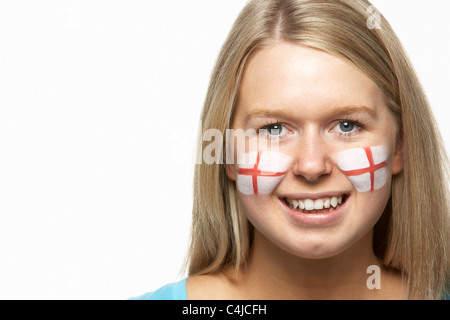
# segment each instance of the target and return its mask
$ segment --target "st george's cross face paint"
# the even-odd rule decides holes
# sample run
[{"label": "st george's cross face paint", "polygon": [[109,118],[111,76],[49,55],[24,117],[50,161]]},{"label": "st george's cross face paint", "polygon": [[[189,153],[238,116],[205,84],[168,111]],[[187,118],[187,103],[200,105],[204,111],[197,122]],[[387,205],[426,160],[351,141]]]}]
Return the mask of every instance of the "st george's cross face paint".
[{"label": "st george's cross face paint", "polygon": [[352,183],[358,192],[367,192],[381,189],[386,184],[388,177],[387,161],[389,153],[389,149],[385,146],[375,146],[373,147],[355,148],[342,151],[336,155],[336,161],[339,168],[348,178]]},{"label": "st george's cross face paint", "polygon": [[[280,152],[266,151],[253,151],[241,155],[238,159],[237,184],[238,189],[242,194],[249,195],[260,195],[269,194],[278,186],[293,164],[293,157]],[[352,182],[357,192],[371,192],[383,188],[387,182],[388,176],[387,160],[389,155],[389,148],[385,146],[374,146],[372,147],[356,148],[344,150],[336,154],[334,158],[338,167],[348,178]]]},{"label": "st george's cross face paint", "polygon": [[246,195],[270,194],[274,190],[284,177],[292,165],[293,161],[293,158],[283,153],[270,151],[255,151],[243,154],[238,158],[237,185],[239,191]]}]

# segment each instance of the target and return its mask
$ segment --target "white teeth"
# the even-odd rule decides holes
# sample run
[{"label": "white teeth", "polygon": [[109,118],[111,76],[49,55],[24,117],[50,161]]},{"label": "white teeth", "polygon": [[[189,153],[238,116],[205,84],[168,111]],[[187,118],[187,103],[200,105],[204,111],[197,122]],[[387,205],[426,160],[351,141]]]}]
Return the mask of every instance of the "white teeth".
[{"label": "white teeth", "polygon": [[314,201],[310,199],[306,199],[304,202],[305,206],[305,210],[314,210]]},{"label": "white teeth", "polygon": [[318,210],[322,210],[323,208],[323,201],[320,199],[316,200],[314,202],[314,209]]},{"label": "white teeth", "polygon": [[339,196],[334,196],[332,197],[313,200],[314,199],[305,199],[301,200],[297,199],[291,199],[285,198],[290,208],[296,210],[310,211],[315,210],[325,210],[325,212],[332,211],[336,208],[343,203],[343,195]]},{"label": "white teeth", "polygon": [[305,209],[305,206],[303,201],[299,200],[298,201],[299,207],[301,210]]},{"label": "white teeth", "polygon": [[336,207],[338,203],[337,198],[338,197],[332,197],[330,202],[333,207]]}]

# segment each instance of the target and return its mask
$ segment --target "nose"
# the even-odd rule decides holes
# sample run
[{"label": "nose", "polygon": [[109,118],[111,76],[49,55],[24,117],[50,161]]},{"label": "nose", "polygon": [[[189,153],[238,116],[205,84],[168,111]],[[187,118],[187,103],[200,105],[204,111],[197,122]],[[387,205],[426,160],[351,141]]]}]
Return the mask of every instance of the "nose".
[{"label": "nose", "polygon": [[314,182],[330,174],[332,170],[332,166],[330,161],[329,152],[327,145],[320,135],[316,134],[309,134],[303,136],[298,146],[293,166],[293,173],[297,176],[302,177],[309,182]]}]

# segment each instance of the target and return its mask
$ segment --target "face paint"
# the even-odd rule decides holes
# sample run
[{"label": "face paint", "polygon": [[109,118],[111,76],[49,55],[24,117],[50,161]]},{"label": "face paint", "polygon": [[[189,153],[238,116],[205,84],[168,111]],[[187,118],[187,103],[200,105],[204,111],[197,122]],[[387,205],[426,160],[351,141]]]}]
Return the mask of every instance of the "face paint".
[{"label": "face paint", "polygon": [[286,173],[292,165],[293,158],[283,153],[266,151],[255,151],[247,153],[241,155],[238,159],[237,187],[240,192],[246,195],[259,194],[269,194],[274,190],[284,177]]},{"label": "face paint", "polygon": [[388,176],[387,164],[386,160],[388,159],[389,149],[384,146],[377,146],[371,147],[350,149],[339,152],[336,156],[337,165],[353,184],[355,188],[358,192],[367,192],[381,189],[386,184]]}]

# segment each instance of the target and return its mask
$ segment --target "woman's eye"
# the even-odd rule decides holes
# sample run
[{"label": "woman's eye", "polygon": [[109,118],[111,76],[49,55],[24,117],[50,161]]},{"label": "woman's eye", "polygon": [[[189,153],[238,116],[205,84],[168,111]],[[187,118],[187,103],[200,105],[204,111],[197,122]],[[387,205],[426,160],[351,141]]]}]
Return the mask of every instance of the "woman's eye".
[{"label": "woman's eye", "polygon": [[346,121],[344,122],[340,122],[339,125],[339,129],[343,132],[349,132],[353,131],[354,127],[355,127],[354,123]]},{"label": "woman's eye", "polygon": [[278,124],[274,124],[272,125],[271,125],[266,128],[269,134],[272,135],[280,135],[282,130],[282,125]]},{"label": "woman's eye", "polygon": [[[275,123],[275,124],[266,125],[259,130],[265,130],[263,134],[273,138],[278,137],[280,137],[286,134],[286,130],[287,130],[283,125],[279,123]],[[262,132],[260,131],[260,135]]]},{"label": "woman's eye", "polygon": [[341,120],[333,129],[333,131],[337,132],[338,134],[345,135],[349,135],[355,133],[356,133],[362,129],[362,125],[355,121],[345,120]]}]

